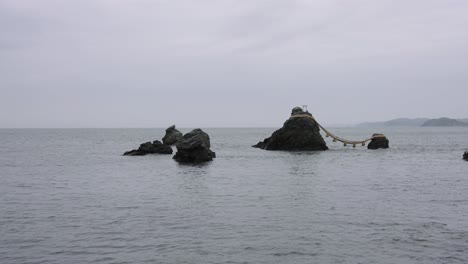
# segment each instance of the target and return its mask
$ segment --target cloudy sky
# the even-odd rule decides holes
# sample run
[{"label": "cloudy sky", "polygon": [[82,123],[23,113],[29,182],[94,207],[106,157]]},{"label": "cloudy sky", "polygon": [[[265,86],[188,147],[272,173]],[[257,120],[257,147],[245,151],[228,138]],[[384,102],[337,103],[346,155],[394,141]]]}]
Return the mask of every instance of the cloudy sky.
[{"label": "cloudy sky", "polygon": [[468,1],[464,0],[314,0],[99,0],[0,0],[0,127],[166,127],[174,123],[181,127],[280,127],[294,106],[306,104],[318,120],[325,124],[350,124],[365,121],[378,121],[401,117],[468,117]]}]

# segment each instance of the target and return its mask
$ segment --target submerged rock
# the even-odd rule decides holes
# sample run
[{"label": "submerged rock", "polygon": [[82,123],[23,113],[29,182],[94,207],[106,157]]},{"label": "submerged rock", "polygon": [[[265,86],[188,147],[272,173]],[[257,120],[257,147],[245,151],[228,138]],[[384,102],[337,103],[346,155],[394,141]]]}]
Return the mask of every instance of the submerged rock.
[{"label": "submerged rock", "polygon": [[291,117],[283,125],[283,127],[276,131],[269,137],[253,146],[254,147],[269,150],[288,150],[292,151],[303,150],[327,150],[328,148],[323,138],[320,133],[320,129],[317,123],[310,113],[302,110],[299,106],[292,109]]},{"label": "submerged rock", "polygon": [[190,132],[184,135],[182,140],[179,141],[176,145],[177,151],[173,158],[177,161],[183,163],[200,163],[204,162],[209,161],[216,157],[215,152],[210,150],[210,139],[209,135],[200,129],[195,129]]},{"label": "submerged rock", "polygon": [[465,151],[463,155],[463,159],[467,161],[468,161],[468,151]]},{"label": "submerged rock", "polygon": [[157,140],[152,143],[150,142],[142,143],[138,149],[125,152],[123,155],[128,156],[141,156],[149,154],[172,154],[173,152],[172,148],[168,145],[166,145]]},{"label": "submerged rock", "polygon": [[373,134],[372,136],[373,138],[368,145],[368,149],[372,149],[389,148],[389,140],[382,134]]},{"label": "submerged rock", "polygon": [[162,139],[163,143],[167,145],[173,145],[177,143],[178,141],[182,140],[183,136],[183,135],[180,131],[175,128],[175,125],[171,125],[173,126],[168,127],[165,132],[166,132],[165,136]]}]

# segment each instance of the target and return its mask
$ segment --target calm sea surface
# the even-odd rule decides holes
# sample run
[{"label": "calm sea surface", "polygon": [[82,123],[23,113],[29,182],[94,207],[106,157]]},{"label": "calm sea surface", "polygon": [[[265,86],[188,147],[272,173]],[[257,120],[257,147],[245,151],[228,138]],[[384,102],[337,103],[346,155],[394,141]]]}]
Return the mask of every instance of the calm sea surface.
[{"label": "calm sea surface", "polygon": [[345,138],[363,139],[375,132],[383,132],[390,140],[390,149],[371,151],[363,147],[351,148],[326,140],[330,150],[323,152],[270,152],[249,147],[273,133],[272,129],[203,129],[211,135],[212,147],[218,157],[211,163],[199,166],[182,166],[172,160],[172,155],[152,155],[140,157],[123,157],[122,152],[138,147],[139,143],[162,138],[165,129],[48,129],[0,130],[0,263],[257,263],[468,263],[468,162],[462,160],[463,151],[468,150],[468,128],[336,128],[330,130]]}]

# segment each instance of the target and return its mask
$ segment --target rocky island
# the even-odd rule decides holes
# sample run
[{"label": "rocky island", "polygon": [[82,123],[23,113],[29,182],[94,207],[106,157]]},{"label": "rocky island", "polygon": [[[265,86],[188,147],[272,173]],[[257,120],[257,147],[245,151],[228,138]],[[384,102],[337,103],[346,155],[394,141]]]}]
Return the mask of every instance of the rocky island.
[{"label": "rocky island", "polygon": [[213,160],[216,156],[215,152],[211,151],[210,148],[211,147],[209,135],[200,129],[195,129],[190,132],[184,135],[182,140],[179,141],[176,145],[177,151],[173,159],[181,163],[200,163],[209,161]]},{"label": "rocky island", "polygon": [[323,138],[320,133],[320,129],[317,123],[309,112],[305,111],[301,107],[296,107],[292,109],[291,117],[283,123],[283,127],[276,131],[269,137],[253,146],[254,147],[266,150],[287,150],[291,151],[310,150],[327,150],[328,148]]},{"label": "rocky island", "polygon": [[382,148],[384,149],[389,148],[389,140],[382,134],[374,134],[373,133],[371,142],[368,145],[368,149],[372,149],[373,150]]},{"label": "rocky island", "polygon": [[215,152],[210,150],[211,145],[209,135],[200,129],[195,129],[184,135],[175,128],[175,124],[166,129],[166,133],[163,139],[164,144],[158,140],[151,142],[142,143],[138,148],[124,153],[123,156],[141,156],[149,154],[172,154],[173,150],[169,144],[176,144],[177,152],[173,157],[173,159],[181,163],[200,163],[213,160],[216,156]]},{"label": "rocky island", "polygon": [[169,146],[164,144],[157,140],[150,142],[142,143],[139,147],[138,149],[133,149],[135,150],[128,151],[123,154],[125,156],[141,156],[149,154],[172,154],[173,152],[172,148]]}]

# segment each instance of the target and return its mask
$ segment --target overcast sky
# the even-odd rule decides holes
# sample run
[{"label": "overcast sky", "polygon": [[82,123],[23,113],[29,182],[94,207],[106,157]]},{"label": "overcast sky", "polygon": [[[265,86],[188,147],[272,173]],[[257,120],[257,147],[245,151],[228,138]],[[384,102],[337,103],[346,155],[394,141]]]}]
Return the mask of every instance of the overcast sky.
[{"label": "overcast sky", "polygon": [[401,117],[468,117],[468,1],[464,0],[342,0],[159,0],[67,0],[0,0],[0,127],[166,127],[172,124],[182,127],[280,127],[294,106],[306,104],[317,119],[323,124],[349,124],[367,121],[378,121]]}]

